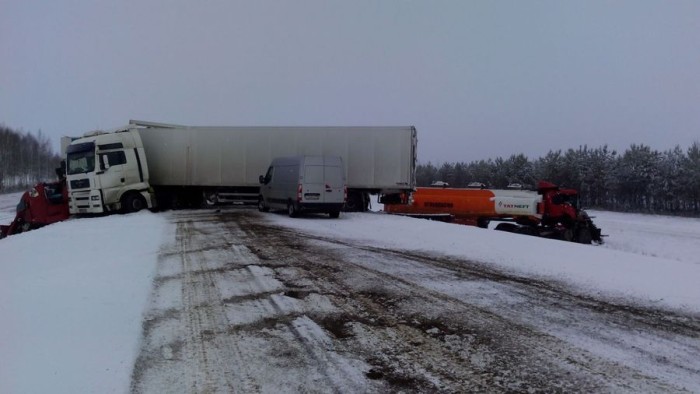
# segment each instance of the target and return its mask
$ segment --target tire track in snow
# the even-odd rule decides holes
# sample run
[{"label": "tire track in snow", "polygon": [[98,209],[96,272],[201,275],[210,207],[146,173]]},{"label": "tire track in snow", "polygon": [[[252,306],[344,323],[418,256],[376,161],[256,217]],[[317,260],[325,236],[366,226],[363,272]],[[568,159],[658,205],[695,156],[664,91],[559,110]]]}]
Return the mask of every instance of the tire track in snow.
[{"label": "tire track in snow", "polygon": [[[352,270],[359,270],[357,276],[364,276],[381,290],[355,294],[354,298],[391,325],[409,317],[388,313],[392,309],[399,311],[407,298],[424,298],[425,305],[417,308],[431,313],[441,310],[464,313],[482,322],[477,324],[442,315],[441,320],[422,327],[440,335],[445,332],[454,339],[455,331],[469,329],[491,339],[489,343],[519,341],[531,349],[511,353],[512,361],[500,366],[517,373],[518,367],[513,365],[515,360],[538,360],[545,365],[553,363],[563,369],[563,382],[570,381],[569,389],[582,390],[586,387],[593,389],[632,391],[643,390],[679,390],[693,386],[698,366],[692,355],[698,351],[698,320],[688,316],[676,316],[672,313],[647,312],[633,307],[616,307],[612,304],[573,295],[547,282],[526,279],[489,269],[470,262],[457,262],[440,256],[425,256],[372,247],[261,225],[254,219],[248,219],[252,233],[267,233],[267,237],[276,239],[279,248],[287,247],[293,250],[304,250],[307,259],[323,268],[315,270],[326,280],[333,281],[333,269],[328,269],[329,261],[342,262],[345,277],[353,277]],[[480,302],[466,298],[471,294],[454,294],[442,287],[426,281],[425,275],[434,276],[434,282],[459,286],[471,282],[487,288],[486,292],[475,292],[477,297],[488,298],[495,292],[506,298],[496,309],[491,306],[492,301]],[[639,344],[655,339],[666,342],[665,354],[656,355]],[[544,379],[561,376],[556,367],[542,367],[540,374]],[[496,346],[496,357],[515,349],[523,345]],[[641,364],[627,362],[626,357],[635,358],[642,355]],[[556,330],[566,331],[568,325],[574,326],[565,336],[557,335]],[[639,330],[651,328],[649,336],[639,335]],[[625,353],[621,356],[607,358],[618,350]],[[578,336],[577,340],[571,341],[566,335]],[[431,296],[443,301],[430,303]],[[600,346],[615,349],[601,352]],[[499,336],[498,332],[511,334],[505,337]],[[553,323],[553,328],[547,329],[548,323]],[[532,375],[539,374],[534,367]],[[372,306],[373,300],[381,304]]]},{"label": "tire track in snow", "polygon": [[241,241],[242,232],[234,226],[223,227],[218,216],[208,211],[171,213],[176,226],[175,243],[166,248],[161,255],[149,308],[145,315],[141,350],[132,375],[132,392],[176,391],[181,392],[246,392],[310,391],[315,392],[368,391],[362,370],[366,365],[360,361],[345,359],[333,350],[332,341],[322,329],[305,315],[319,308],[304,301],[285,296],[286,286],[276,279],[272,269],[258,265],[259,261]]}]

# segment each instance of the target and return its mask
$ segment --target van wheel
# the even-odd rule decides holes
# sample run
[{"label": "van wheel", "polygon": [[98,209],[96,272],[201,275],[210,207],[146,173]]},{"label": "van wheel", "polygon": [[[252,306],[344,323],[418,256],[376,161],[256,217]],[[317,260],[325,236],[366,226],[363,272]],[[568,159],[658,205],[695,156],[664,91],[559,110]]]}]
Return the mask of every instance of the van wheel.
[{"label": "van wheel", "polygon": [[298,211],[294,204],[294,203],[289,202],[291,203],[288,203],[288,215],[293,218],[298,216]]},{"label": "van wheel", "polygon": [[130,193],[123,198],[122,205],[122,210],[126,213],[130,213],[137,212],[145,208],[146,208],[146,202],[144,198],[140,194],[134,193]]},{"label": "van wheel", "polygon": [[328,213],[330,218],[335,219],[339,217],[340,213],[340,211],[332,211]]},{"label": "van wheel", "polygon": [[258,202],[258,210],[261,212],[267,212],[269,211],[269,207],[267,207],[262,196],[260,196]]}]

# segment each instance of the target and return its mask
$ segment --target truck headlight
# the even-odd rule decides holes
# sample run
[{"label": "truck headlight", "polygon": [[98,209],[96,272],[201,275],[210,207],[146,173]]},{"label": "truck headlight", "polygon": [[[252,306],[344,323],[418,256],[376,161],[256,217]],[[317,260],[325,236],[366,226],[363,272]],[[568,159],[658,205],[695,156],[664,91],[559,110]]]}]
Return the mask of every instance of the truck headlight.
[{"label": "truck headlight", "polygon": [[101,198],[97,195],[93,195],[92,197],[91,195],[91,200],[93,201],[97,201]]}]

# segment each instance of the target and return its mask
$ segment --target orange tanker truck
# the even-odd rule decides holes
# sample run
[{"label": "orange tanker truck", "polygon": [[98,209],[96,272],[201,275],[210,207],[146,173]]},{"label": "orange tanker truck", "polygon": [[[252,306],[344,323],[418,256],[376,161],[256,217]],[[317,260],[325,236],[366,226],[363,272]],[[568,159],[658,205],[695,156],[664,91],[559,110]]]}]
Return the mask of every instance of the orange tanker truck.
[{"label": "orange tanker truck", "polygon": [[496,230],[553,238],[588,244],[593,242],[602,243],[601,231],[592,221],[585,211],[578,207],[578,191],[571,189],[562,189],[549,182],[539,181],[537,187],[537,191],[457,188],[423,187],[417,188],[413,195],[413,202],[408,205],[387,205],[384,210],[389,213],[478,226],[486,229],[491,220],[503,221],[496,226]]}]

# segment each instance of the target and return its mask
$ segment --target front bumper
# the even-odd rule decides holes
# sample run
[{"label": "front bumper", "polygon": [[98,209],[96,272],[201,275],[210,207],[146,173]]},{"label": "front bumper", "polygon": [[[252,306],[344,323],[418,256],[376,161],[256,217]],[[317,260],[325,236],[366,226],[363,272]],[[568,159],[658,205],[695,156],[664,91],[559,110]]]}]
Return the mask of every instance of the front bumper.
[{"label": "front bumper", "polygon": [[88,190],[84,191],[79,191],[71,192],[69,196],[69,210],[70,214],[95,214],[104,213],[105,211],[103,206],[101,194],[96,190]]}]

